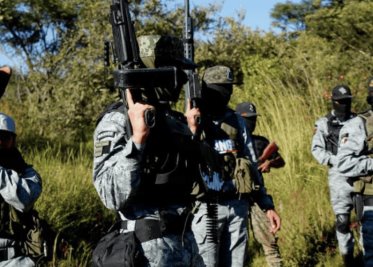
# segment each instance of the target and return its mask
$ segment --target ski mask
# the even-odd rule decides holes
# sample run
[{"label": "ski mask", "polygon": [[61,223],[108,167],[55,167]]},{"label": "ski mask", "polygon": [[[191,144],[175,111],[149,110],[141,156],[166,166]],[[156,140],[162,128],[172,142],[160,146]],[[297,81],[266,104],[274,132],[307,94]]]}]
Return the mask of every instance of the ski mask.
[{"label": "ski mask", "polygon": [[207,85],[203,82],[202,93],[201,91],[205,111],[212,115],[218,116],[224,113],[225,111],[231,96],[232,92],[232,85],[221,85],[213,84]]},{"label": "ski mask", "polygon": [[248,131],[252,134],[255,131],[257,118],[258,117],[254,116],[252,117],[244,117],[245,123],[246,126]]},{"label": "ski mask", "polygon": [[332,91],[332,104],[334,112],[334,114],[340,121],[344,121],[348,119],[350,117],[351,113],[351,104],[352,96],[350,88],[346,85],[337,85]]},{"label": "ski mask", "polygon": [[351,99],[343,99],[339,100],[333,100],[332,106],[333,105],[334,114],[340,121],[344,121],[348,119],[350,117],[351,113]]},{"label": "ski mask", "polygon": [[233,89],[233,72],[229,67],[221,65],[217,65],[206,69],[203,76],[202,89],[201,96],[202,94],[202,100],[204,104],[205,111],[210,114],[214,116],[218,116],[223,115],[225,111],[231,96]]}]

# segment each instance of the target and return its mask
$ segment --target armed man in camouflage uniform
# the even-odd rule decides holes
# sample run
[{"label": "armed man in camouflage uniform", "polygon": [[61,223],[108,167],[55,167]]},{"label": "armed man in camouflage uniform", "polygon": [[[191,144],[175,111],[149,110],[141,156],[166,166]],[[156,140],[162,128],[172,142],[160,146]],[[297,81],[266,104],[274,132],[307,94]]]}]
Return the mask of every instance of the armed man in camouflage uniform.
[{"label": "armed man in camouflage uniform", "polygon": [[248,242],[247,223],[249,205],[248,196],[252,189],[250,179],[255,179],[255,196],[260,206],[266,213],[271,223],[272,229],[275,233],[280,227],[280,218],[274,210],[272,200],[266,193],[261,175],[257,170],[256,157],[250,133],[246,131],[245,123],[241,117],[228,107],[233,88],[233,73],[229,67],[218,65],[205,70],[203,77],[202,94],[202,105],[203,137],[213,150],[208,155],[212,157],[207,166],[202,166],[201,171],[203,178],[208,189],[207,195],[196,203],[197,211],[193,220],[192,228],[205,264],[210,267],[225,266],[245,266],[247,258],[247,246]]},{"label": "armed man in camouflage uniform", "polygon": [[10,224],[10,214],[12,208],[16,212],[24,213],[30,209],[38,198],[42,190],[41,179],[38,173],[29,165],[25,161],[16,146],[16,133],[14,120],[4,113],[0,113],[0,201],[1,213],[0,218],[1,222],[0,231],[0,266],[29,267],[36,266],[34,261],[29,257],[25,255],[20,238],[20,233],[15,233]]},{"label": "armed man in camouflage uniform", "polygon": [[[118,212],[122,221],[122,233],[133,232],[141,243],[141,250],[146,259],[142,264],[133,263],[137,266],[204,266],[203,262],[198,252],[198,248],[190,228],[191,218],[190,209],[194,201],[191,197],[192,188],[199,175],[198,169],[199,143],[193,138],[198,126],[195,118],[199,116],[198,108],[188,109],[185,116],[171,109],[170,102],[177,102],[183,84],[188,80],[183,68],[195,68],[194,64],[183,57],[183,46],[181,40],[170,36],[150,35],[138,37],[141,59],[147,68],[158,68],[164,66],[175,66],[177,70],[177,88],[153,88],[149,91],[141,90],[143,100],[133,101],[133,90],[126,90],[128,106],[128,116],[130,121],[126,121],[122,104],[113,107],[106,111],[98,123],[94,135],[94,163],[93,174],[94,184],[101,199],[106,207]],[[155,125],[151,129],[145,122],[145,112],[150,109],[155,111]],[[133,135],[128,138],[126,134],[126,127],[127,123],[131,123]]]},{"label": "armed man in camouflage uniform", "polygon": [[315,127],[315,132],[312,141],[311,151],[316,160],[320,163],[329,167],[329,181],[330,197],[332,205],[336,218],[336,234],[340,250],[345,266],[353,266],[353,258],[354,240],[353,235],[350,229],[350,218],[352,207],[352,200],[351,196],[352,190],[352,186],[347,182],[348,176],[338,171],[337,166],[337,155],[340,129],[350,120],[356,116],[351,111],[351,101],[352,97],[350,88],[345,85],[339,85],[332,89],[332,99],[333,110],[328,114],[317,121]]},{"label": "armed man in camouflage uniform", "polygon": [[373,77],[368,82],[368,93],[367,102],[371,105],[370,109],[347,122],[342,128],[340,132],[340,136],[339,147],[337,157],[338,170],[344,175],[350,177],[350,182],[353,183],[354,191],[354,204],[358,218],[361,222],[361,228],[362,240],[360,240],[363,246],[364,260],[364,266],[373,266],[373,186],[372,182],[373,166],[373,160],[371,156],[373,152],[373,145],[372,141],[373,131]]},{"label": "armed man in camouflage uniform", "polygon": [[[255,239],[262,245],[268,266],[273,267],[278,267],[282,266],[282,260],[277,242],[277,238],[273,232],[271,232],[271,225],[266,215],[256,202],[251,203],[250,216],[250,221]],[[260,159],[264,151],[270,143],[268,139],[263,136],[253,134],[256,127],[257,117],[260,115],[256,112],[256,108],[254,104],[249,102],[244,102],[236,105],[236,112],[244,118],[247,129],[252,136],[256,152]],[[285,162],[278,151],[275,151],[270,154],[268,158],[259,162],[258,170],[263,173],[269,172],[271,168],[280,168],[284,166]]]}]

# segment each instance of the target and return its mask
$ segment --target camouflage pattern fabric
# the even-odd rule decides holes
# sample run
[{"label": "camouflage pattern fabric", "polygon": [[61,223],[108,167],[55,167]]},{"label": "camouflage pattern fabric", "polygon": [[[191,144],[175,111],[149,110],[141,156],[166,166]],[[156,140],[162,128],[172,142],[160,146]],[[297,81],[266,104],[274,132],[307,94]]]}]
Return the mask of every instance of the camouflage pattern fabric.
[{"label": "camouflage pattern fabric", "polygon": [[233,84],[234,79],[232,70],[225,66],[220,65],[209,68],[207,68],[204,73],[203,77],[203,81],[207,84]]},{"label": "camouflage pattern fabric", "polygon": [[255,203],[251,206],[250,215],[250,221],[253,232],[255,239],[262,245],[268,266],[271,267],[278,267],[282,266],[282,260],[277,242],[277,237],[268,230],[271,228],[270,222],[266,215],[260,207]]},{"label": "camouflage pattern fabric", "polygon": [[184,57],[184,50],[182,41],[178,38],[172,36],[160,35],[146,35],[138,37],[138,41],[140,57],[146,67],[151,68],[156,68],[162,66],[179,64],[182,67],[192,67],[196,65],[192,62]]}]

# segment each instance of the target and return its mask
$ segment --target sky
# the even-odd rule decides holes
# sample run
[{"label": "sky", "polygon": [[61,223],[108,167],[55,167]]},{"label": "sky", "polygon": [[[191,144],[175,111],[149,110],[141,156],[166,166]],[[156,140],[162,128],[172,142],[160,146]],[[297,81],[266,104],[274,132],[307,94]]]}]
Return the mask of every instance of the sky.
[{"label": "sky", "polygon": [[[237,17],[238,12],[245,10],[246,14],[245,19],[243,23],[248,26],[254,30],[271,31],[271,30],[276,31],[271,25],[271,21],[270,14],[274,6],[278,3],[283,3],[287,0],[189,0],[191,9],[195,6],[206,6],[211,3],[217,3],[222,6],[221,10],[220,15],[224,16]],[[3,53],[1,45],[0,48],[0,66],[7,64],[13,67],[19,68],[19,62],[12,60]],[[293,3],[300,2],[300,0],[292,0]],[[183,4],[185,0],[176,0]]]},{"label": "sky", "polygon": [[[237,12],[242,10],[242,9],[246,11],[246,15],[245,17],[244,24],[248,26],[254,30],[259,30],[268,31],[275,30],[271,25],[272,19],[271,21],[270,15],[272,8],[278,3],[284,3],[288,1],[285,0],[189,0],[191,9],[195,6],[206,6],[211,3],[218,3],[222,5],[221,15],[226,16],[237,17]],[[293,0],[287,2],[299,3],[302,0]]]}]

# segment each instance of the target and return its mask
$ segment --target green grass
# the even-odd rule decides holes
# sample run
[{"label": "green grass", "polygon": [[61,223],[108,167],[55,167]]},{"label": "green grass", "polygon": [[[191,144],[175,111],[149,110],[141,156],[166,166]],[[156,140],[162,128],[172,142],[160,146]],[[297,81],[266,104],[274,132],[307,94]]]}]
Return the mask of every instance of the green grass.
[{"label": "green grass", "polygon": [[[278,235],[280,249],[286,266],[341,266],[342,262],[337,247],[334,230],[334,216],[330,205],[327,181],[327,169],[316,162],[311,155],[310,149],[315,120],[326,113],[327,109],[325,102],[321,101],[323,92],[311,84],[300,93],[298,88],[286,87],[277,81],[267,81],[266,90],[261,90],[261,95],[248,95],[241,91],[232,97],[232,107],[239,102],[249,100],[255,103],[260,114],[256,132],[276,141],[286,162],[285,167],[264,175],[268,192],[273,196],[277,210],[282,219],[282,228]],[[70,244],[64,258],[56,258],[48,266],[89,266],[92,249],[114,219],[114,214],[106,209],[101,202],[92,183],[92,164],[93,158],[92,143],[70,146],[27,138],[20,141],[22,151],[25,152],[27,161],[33,165],[43,178],[43,193],[35,205],[42,218],[46,219],[57,233]],[[251,239],[250,248],[251,266],[257,267],[266,265],[260,246]]]}]

